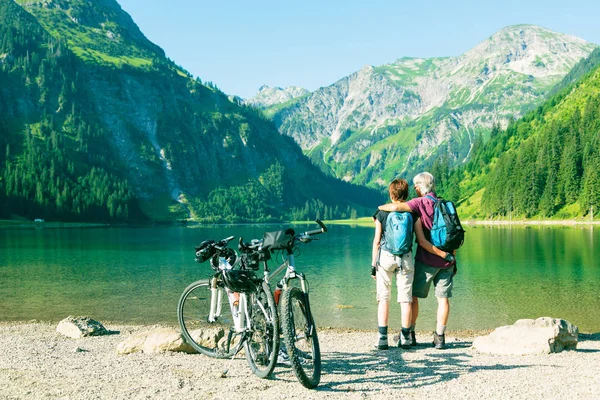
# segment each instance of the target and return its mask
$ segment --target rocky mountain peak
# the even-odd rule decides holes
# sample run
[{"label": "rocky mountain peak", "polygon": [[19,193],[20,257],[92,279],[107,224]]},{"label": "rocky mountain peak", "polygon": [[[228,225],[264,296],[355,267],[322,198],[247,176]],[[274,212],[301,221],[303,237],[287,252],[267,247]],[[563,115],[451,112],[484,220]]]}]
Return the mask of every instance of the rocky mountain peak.
[{"label": "rocky mountain peak", "polygon": [[564,74],[579,60],[590,52],[590,44],[584,40],[573,36],[552,31],[545,28],[533,25],[516,25],[506,27],[496,33],[459,57],[459,62],[464,64],[469,63],[480,64],[483,60],[489,68],[504,69],[537,77],[545,77],[549,75]]},{"label": "rocky mountain peak", "polygon": [[381,183],[406,170],[429,165],[436,156],[444,154],[457,163],[467,160],[477,135],[486,135],[494,124],[504,125],[512,118],[519,117],[522,111],[539,103],[547,92],[580,60],[588,55],[596,46],[585,40],[532,25],[507,26],[460,56],[428,59],[403,57],[392,63],[377,67],[367,66],[352,74],[290,103],[276,106],[268,111],[281,132],[293,137],[320,165],[324,164],[338,176],[356,183]]},{"label": "rocky mountain peak", "polygon": [[271,87],[265,84],[259,88],[257,95],[245,101],[246,104],[252,105],[258,107],[263,108],[278,104],[284,103],[295,98],[300,97],[309,93],[309,91],[303,88],[296,86],[289,86],[285,88],[277,87]]}]

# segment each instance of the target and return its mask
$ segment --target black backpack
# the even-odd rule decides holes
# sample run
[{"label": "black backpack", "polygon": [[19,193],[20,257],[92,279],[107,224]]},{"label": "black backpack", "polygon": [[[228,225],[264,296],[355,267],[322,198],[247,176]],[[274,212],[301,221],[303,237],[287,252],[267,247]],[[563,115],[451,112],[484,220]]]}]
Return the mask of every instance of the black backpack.
[{"label": "black backpack", "polygon": [[427,197],[434,201],[434,213],[433,224],[431,230],[431,243],[439,249],[447,252],[451,252],[461,247],[464,241],[464,230],[460,221],[455,207],[453,202],[440,198],[436,199],[428,195]]}]

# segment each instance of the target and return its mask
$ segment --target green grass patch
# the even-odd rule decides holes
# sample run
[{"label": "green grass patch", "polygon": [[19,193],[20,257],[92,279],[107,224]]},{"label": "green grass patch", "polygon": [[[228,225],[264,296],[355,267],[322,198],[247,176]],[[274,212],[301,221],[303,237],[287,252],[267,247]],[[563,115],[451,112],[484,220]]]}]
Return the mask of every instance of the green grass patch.
[{"label": "green grass patch", "polygon": [[[72,49],[75,54],[80,58],[88,62],[92,61],[99,64],[112,65],[120,67],[126,64],[130,66],[138,68],[140,67],[152,65],[152,60],[138,57],[124,56],[117,56],[117,57],[89,48],[84,48],[77,46],[73,46]],[[178,70],[179,75],[187,76]]]},{"label": "green grass patch", "polygon": [[307,97],[310,93],[309,93],[293,98],[283,103],[273,105],[266,108],[263,112],[267,118],[272,119],[276,114],[284,109],[293,107],[296,104],[303,99]]},{"label": "green grass patch", "polygon": [[467,219],[482,219],[484,216],[481,207],[482,198],[485,191],[485,189],[480,189],[469,197],[461,201],[459,205],[457,205],[457,209],[460,217],[463,221]]},{"label": "green grass patch", "polygon": [[332,220],[325,221],[323,222],[327,225],[351,225],[369,227],[374,227],[373,217],[360,217],[362,218],[351,219],[337,220]]},{"label": "green grass patch", "polygon": [[578,202],[565,206],[561,209],[554,215],[552,219],[568,219],[575,218],[581,215],[581,208]]}]

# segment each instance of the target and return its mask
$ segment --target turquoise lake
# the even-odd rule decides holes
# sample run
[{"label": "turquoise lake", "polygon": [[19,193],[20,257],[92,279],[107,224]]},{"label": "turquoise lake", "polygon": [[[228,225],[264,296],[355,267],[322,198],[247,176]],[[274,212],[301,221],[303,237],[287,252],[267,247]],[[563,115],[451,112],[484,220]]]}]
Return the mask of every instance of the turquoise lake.
[{"label": "turquoise lake", "polygon": [[[69,315],[86,315],[101,321],[142,324],[163,323],[177,325],[176,307],[180,293],[190,282],[211,276],[209,263],[199,264],[194,261],[194,245],[210,238],[217,240],[230,235],[242,236],[246,239],[261,238],[263,232],[280,229],[286,225],[269,226],[170,227],[38,229],[0,229],[0,321],[31,320],[58,321]],[[585,332],[600,332],[600,263],[596,257],[600,250],[600,229],[591,227],[471,227],[467,229],[465,245],[458,252],[459,273],[456,277],[448,329],[487,329],[514,323],[517,319],[547,316],[567,319]],[[298,270],[306,273],[311,287],[311,302],[317,325],[366,329],[376,329],[375,283],[370,277],[370,254],[374,228],[357,226],[331,225],[328,233],[320,236],[320,240],[301,246],[296,262]],[[434,330],[436,301],[432,294],[422,301],[417,330]],[[390,327],[400,327],[399,304],[391,303]],[[294,226],[297,231],[316,228],[312,225]]]}]

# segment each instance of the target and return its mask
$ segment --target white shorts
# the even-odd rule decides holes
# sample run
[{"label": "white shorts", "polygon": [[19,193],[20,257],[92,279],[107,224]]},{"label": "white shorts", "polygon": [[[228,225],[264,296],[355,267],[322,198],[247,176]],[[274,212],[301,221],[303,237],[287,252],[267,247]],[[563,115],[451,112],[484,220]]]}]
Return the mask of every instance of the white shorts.
[{"label": "white shorts", "polygon": [[398,292],[397,299],[398,303],[405,302],[412,303],[412,290],[415,271],[413,257],[411,252],[405,254],[401,256],[396,256],[382,249],[380,254],[379,265],[377,269],[376,279],[377,283],[377,301],[390,301],[391,293],[391,284],[392,278],[395,274]]}]

